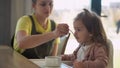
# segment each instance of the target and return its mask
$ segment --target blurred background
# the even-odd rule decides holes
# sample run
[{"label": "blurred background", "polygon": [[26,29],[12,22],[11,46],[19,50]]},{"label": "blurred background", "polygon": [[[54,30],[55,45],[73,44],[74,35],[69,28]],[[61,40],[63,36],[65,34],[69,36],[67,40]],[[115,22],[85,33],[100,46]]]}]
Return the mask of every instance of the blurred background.
[{"label": "blurred background", "polygon": [[[0,45],[8,45],[10,44],[10,40],[13,34],[14,34],[15,28],[17,21],[21,16],[30,14],[32,11],[31,4],[31,0],[0,0],[1,1],[0,4]],[[108,38],[112,41],[114,50],[114,68],[120,68],[120,65],[117,63],[120,63],[120,35],[119,31],[120,25],[120,0],[101,0],[101,19],[105,30]],[[84,8],[91,10],[91,0],[54,0],[54,8],[51,16],[49,17],[54,20],[58,23],[67,23],[70,27],[71,30],[74,31],[73,26],[73,20],[76,15],[77,14]],[[73,35],[71,35],[69,40],[68,41],[67,46],[65,52],[67,54],[69,54],[73,52],[74,50],[78,45],[78,44]]]}]

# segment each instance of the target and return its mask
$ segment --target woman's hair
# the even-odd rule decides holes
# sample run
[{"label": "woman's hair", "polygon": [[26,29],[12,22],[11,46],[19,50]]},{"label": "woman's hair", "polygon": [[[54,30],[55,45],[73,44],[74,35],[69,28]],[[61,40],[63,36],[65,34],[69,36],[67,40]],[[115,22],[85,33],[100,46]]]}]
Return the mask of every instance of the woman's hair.
[{"label": "woman's hair", "polygon": [[91,12],[86,9],[83,9],[84,11],[78,14],[76,18],[75,17],[74,21],[78,20],[82,21],[82,22],[85,26],[90,34],[92,34],[92,41],[95,42],[100,43],[106,45],[107,45],[106,40],[107,38],[102,24],[101,20],[98,15],[94,12]]},{"label": "woman's hair", "polygon": [[35,4],[37,0],[32,0],[32,4],[33,2]]}]

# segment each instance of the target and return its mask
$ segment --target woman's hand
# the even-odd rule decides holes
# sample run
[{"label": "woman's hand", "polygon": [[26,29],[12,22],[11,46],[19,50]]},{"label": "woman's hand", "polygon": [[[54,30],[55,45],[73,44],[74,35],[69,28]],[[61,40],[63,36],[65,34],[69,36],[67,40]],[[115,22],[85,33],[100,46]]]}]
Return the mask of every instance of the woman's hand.
[{"label": "woman's hand", "polygon": [[83,63],[76,60],[73,62],[73,68],[84,68],[83,65]]},{"label": "woman's hand", "polygon": [[58,24],[55,30],[54,31],[55,35],[58,37],[68,34],[69,30],[69,26],[66,24]]}]

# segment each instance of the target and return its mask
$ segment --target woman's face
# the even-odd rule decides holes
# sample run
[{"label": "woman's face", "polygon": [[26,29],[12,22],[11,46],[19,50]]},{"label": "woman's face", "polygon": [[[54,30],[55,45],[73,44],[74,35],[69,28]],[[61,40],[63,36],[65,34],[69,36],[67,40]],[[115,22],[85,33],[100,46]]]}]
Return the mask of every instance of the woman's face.
[{"label": "woman's face", "polygon": [[91,41],[89,40],[91,36],[90,35],[90,34],[87,29],[82,22],[83,21],[78,20],[73,23],[75,31],[74,34],[76,38],[79,43],[86,43],[87,45],[87,42]]},{"label": "woman's face", "polygon": [[36,4],[33,4],[33,6],[35,13],[36,14],[42,17],[48,17],[51,13],[53,6],[53,0],[37,0]]}]

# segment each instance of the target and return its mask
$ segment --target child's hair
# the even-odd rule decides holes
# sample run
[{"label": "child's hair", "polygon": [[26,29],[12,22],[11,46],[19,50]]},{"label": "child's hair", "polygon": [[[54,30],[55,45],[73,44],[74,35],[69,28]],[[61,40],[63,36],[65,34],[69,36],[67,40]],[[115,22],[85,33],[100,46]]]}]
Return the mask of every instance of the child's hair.
[{"label": "child's hair", "polygon": [[32,4],[33,2],[35,4],[37,0],[32,0]]},{"label": "child's hair", "polygon": [[78,20],[82,21],[82,22],[85,26],[90,34],[92,34],[92,41],[94,42],[101,43],[105,45],[107,45],[106,40],[107,38],[102,24],[101,20],[98,15],[94,12],[91,12],[86,9],[83,9],[84,11],[78,14],[76,18],[75,17],[74,21]]}]

